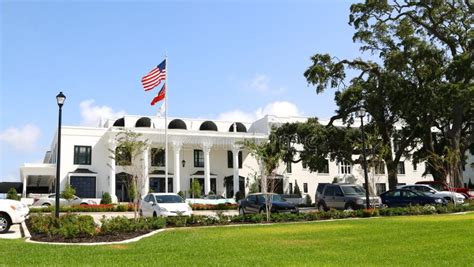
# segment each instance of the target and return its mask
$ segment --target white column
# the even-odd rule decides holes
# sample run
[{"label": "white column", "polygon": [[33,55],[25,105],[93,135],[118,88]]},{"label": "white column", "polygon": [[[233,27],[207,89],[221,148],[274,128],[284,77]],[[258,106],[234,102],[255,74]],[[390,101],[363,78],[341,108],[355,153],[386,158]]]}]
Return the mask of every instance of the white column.
[{"label": "white column", "polygon": [[150,150],[149,146],[146,146],[143,151],[142,153],[143,167],[142,179],[143,183],[142,186],[142,190],[141,195],[144,196],[149,193],[149,158]]},{"label": "white column", "polygon": [[174,142],[173,141],[174,160],[174,169],[173,186],[173,190],[176,194],[177,193],[180,191],[180,151],[182,146],[180,143]]},{"label": "white column", "polygon": [[22,197],[25,198],[26,198],[27,192],[26,193],[27,187],[27,178],[28,176],[23,174],[23,184]]},{"label": "white column", "polygon": [[239,164],[238,160],[239,148],[235,146],[234,146],[232,150],[233,156],[233,187],[234,197],[239,190]]},{"label": "white column", "polygon": [[118,199],[116,195],[116,164],[115,157],[116,143],[114,140],[110,140],[112,141],[109,141],[109,159],[108,164],[110,169],[109,170],[109,194],[111,195],[112,201],[113,203],[117,203]]},{"label": "white column", "polygon": [[207,194],[209,193],[210,189],[210,153],[211,147],[209,144],[205,144],[204,146],[203,144],[204,162],[204,193]]}]

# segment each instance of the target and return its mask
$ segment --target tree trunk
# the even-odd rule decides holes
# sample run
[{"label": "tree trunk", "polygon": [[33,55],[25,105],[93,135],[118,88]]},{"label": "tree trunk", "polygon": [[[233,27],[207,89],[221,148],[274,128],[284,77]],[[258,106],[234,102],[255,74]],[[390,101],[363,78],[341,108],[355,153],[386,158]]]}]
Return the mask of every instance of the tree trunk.
[{"label": "tree trunk", "polygon": [[398,183],[397,172],[397,165],[392,159],[391,155],[387,156],[386,156],[384,160],[385,160],[387,167],[388,176],[389,188],[390,190],[395,189]]},{"label": "tree trunk", "polygon": [[460,142],[461,138],[463,115],[463,105],[459,103],[455,103],[453,106],[453,119],[452,128],[448,132],[449,147],[451,152],[453,156],[449,158],[447,164],[449,165],[448,169],[450,170],[450,183],[455,187],[463,187],[463,175],[461,163],[461,159],[464,155],[461,155]]}]

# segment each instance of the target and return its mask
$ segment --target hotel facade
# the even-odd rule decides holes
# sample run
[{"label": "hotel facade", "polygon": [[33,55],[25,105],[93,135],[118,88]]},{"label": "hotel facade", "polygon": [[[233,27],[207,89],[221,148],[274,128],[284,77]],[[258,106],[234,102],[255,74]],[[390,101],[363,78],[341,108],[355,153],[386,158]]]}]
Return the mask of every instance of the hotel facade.
[{"label": "hotel facade", "polygon": [[[259,177],[260,169],[258,162],[248,151],[238,144],[244,140],[259,142],[267,140],[271,129],[288,122],[303,122],[308,118],[296,117],[279,117],[267,115],[259,120],[249,123],[195,119],[168,118],[167,132],[168,140],[168,177],[165,176],[165,119],[161,117],[126,116],[116,120],[107,120],[98,127],[62,126],[60,185],[62,191],[66,183],[71,184],[79,197],[89,199],[100,199],[104,192],[109,192],[115,202],[129,201],[127,182],[131,174],[129,167],[119,165],[114,155],[121,156],[120,148],[117,143],[117,137],[124,129],[138,133],[147,141],[147,146],[139,157],[142,162],[140,170],[145,182],[141,190],[143,194],[149,192],[184,192],[188,194],[193,179],[200,183],[202,193],[212,192],[232,198],[238,191],[248,193],[250,185]],[[282,162],[275,175],[275,192],[286,194],[293,191],[297,183],[303,194],[309,194],[313,200],[318,183],[329,183],[336,179],[341,182],[364,184],[364,174],[361,165],[328,160],[327,168],[322,172],[311,172],[300,163],[286,164]],[[50,150],[46,152],[43,163],[38,164],[26,163],[19,169],[23,185],[23,198],[53,192],[56,173],[57,137],[55,135]],[[408,184],[424,180],[432,180],[431,175],[421,176],[425,171],[425,164],[414,165],[408,160],[402,160],[398,167],[398,180],[400,184]],[[386,165],[369,169],[369,185],[378,193],[388,190],[388,179]]]}]

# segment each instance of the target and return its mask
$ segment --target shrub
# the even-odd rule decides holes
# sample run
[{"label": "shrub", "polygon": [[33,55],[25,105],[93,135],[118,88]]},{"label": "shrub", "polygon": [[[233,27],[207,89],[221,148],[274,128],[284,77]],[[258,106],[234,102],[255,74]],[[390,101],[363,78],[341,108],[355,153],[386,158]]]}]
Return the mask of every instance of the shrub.
[{"label": "shrub", "polygon": [[7,193],[7,199],[16,200],[21,200],[21,198],[18,194],[15,188],[10,188]]},{"label": "shrub", "polygon": [[40,234],[44,234],[48,236],[57,236],[69,239],[84,236],[92,236],[96,234],[96,225],[92,217],[87,215],[67,214],[68,215],[63,215],[56,219],[53,215],[40,215],[32,216],[29,220],[30,228],[31,232]]},{"label": "shrub", "polygon": [[[184,216],[174,216],[172,217],[166,217],[166,224],[167,226],[178,227],[183,227],[187,225],[188,217]],[[192,216],[190,217],[194,217],[193,220],[196,220],[196,217]]]},{"label": "shrub", "polygon": [[67,200],[69,200],[73,199],[75,194],[76,194],[76,190],[68,183],[67,183],[64,190],[61,194],[61,197]]},{"label": "shrub", "polygon": [[180,196],[184,199],[186,199],[186,195],[183,191],[179,191],[178,194]]},{"label": "shrub", "polygon": [[307,206],[312,206],[312,200],[310,195],[308,193],[305,198],[305,202]]},{"label": "shrub", "polygon": [[165,219],[160,217],[150,218],[143,218],[143,217],[135,219],[131,219],[124,216],[116,216],[118,217],[107,218],[103,217],[100,221],[101,221],[101,227],[100,234],[110,234],[123,232],[127,232],[144,231],[149,230],[160,229],[164,227],[166,223]]},{"label": "shrub", "polygon": [[299,199],[300,197],[301,199],[302,195],[301,191],[296,180],[295,181],[295,185],[293,194],[298,196]]},{"label": "shrub", "polygon": [[112,203],[112,199],[110,193],[106,192],[105,191],[102,195],[102,197],[100,203],[101,204],[110,204]]}]

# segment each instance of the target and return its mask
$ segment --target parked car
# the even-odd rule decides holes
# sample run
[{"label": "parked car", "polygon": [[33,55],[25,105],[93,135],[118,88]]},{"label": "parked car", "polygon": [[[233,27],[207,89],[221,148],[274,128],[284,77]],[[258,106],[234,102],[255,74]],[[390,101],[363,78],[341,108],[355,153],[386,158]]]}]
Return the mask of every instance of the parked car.
[{"label": "parked car", "polygon": [[[366,208],[366,197],[365,190],[362,186],[353,184],[347,184],[338,183],[334,184],[327,184],[321,187],[321,193],[316,193],[316,198],[315,202],[318,209],[322,211],[326,211],[331,208],[338,209],[343,209],[350,210]],[[380,197],[370,197],[369,200],[372,207],[380,207]]]},{"label": "parked car", "polygon": [[14,200],[4,199],[0,199],[0,233],[4,233],[8,231],[12,224],[19,224],[23,222],[27,217],[29,213],[29,208],[24,204],[18,201]]},{"label": "parked car", "polygon": [[439,191],[432,187],[428,185],[422,184],[417,184],[413,185],[404,185],[397,188],[411,189],[410,190],[418,191],[426,195],[431,196],[442,198],[446,199],[447,201],[454,202],[457,204],[463,204],[465,199],[464,195],[463,195],[459,193],[447,191]]},{"label": "parked car", "polygon": [[154,217],[161,216],[165,217],[172,216],[192,216],[192,210],[190,206],[186,203],[182,197],[177,194],[171,193],[151,193],[146,195],[141,202],[140,210],[140,214],[145,217]]},{"label": "parked car", "polygon": [[190,204],[208,204],[212,205],[225,204],[236,204],[236,202],[234,198],[226,198],[220,195],[206,195],[201,198],[187,198],[186,201]]},{"label": "parked car", "polygon": [[469,189],[465,188],[458,188],[450,187],[447,183],[438,181],[421,181],[414,183],[417,184],[424,184],[429,185],[439,191],[445,191],[456,192],[461,194],[465,196],[465,198],[470,199],[474,199],[474,194],[469,191]]},{"label": "parked car", "polygon": [[421,192],[408,189],[400,188],[402,189],[398,189],[390,190],[385,192],[380,195],[383,205],[390,207],[404,207],[410,205],[445,205],[449,202],[446,199],[432,196],[429,196],[422,193]]},{"label": "parked car", "polygon": [[[94,201],[90,200],[84,200],[74,195],[73,199],[69,200],[63,199],[65,198],[60,198],[60,206],[85,205],[94,204],[96,204]],[[43,198],[35,198],[33,202],[32,206],[54,206],[56,203],[55,194],[52,194],[47,197]]]},{"label": "parked car", "polygon": [[281,195],[272,193],[262,194],[264,193],[253,193],[255,194],[250,194],[244,199],[239,202],[238,210],[240,215],[249,214],[262,213],[266,212],[266,199],[268,198],[271,204],[270,207],[270,211],[273,213],[298,213],[299,211],[297,206],[284,200]]}]

